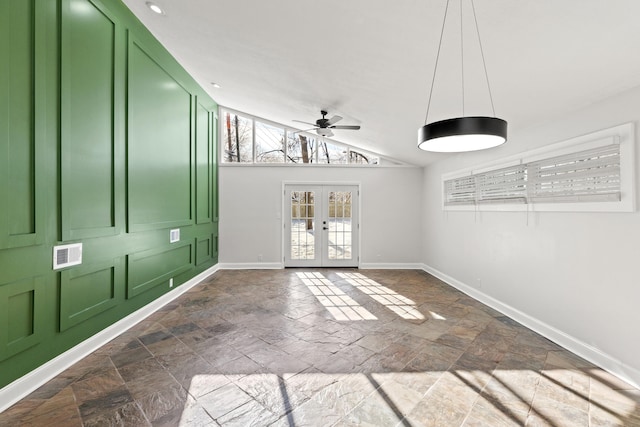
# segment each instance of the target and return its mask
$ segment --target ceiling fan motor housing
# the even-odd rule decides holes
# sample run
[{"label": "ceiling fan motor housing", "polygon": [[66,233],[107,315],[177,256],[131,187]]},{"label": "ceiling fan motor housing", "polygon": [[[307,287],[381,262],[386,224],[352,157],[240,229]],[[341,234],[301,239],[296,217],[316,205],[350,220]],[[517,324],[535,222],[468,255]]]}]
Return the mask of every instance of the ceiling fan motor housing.
[{"label": "ceiling fan motor housing", "polygon": [[329,119],[326,119],[326,114],[327,116],[328,112],[324,110],[321,110],[321,112],[322,118],[317,120],[316,121],[317,126],[318,126],[321,128],[327,128],[328,126]]}]

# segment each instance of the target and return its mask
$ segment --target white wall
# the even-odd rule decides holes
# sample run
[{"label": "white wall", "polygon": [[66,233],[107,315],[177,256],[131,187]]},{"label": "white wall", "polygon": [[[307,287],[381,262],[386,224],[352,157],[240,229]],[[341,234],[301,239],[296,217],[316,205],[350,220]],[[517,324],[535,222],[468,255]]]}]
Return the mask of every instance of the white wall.
[{"label": "white wall", "polygon": [[360,204],[361,228],[360,265],[372,267],[376,264],[380,266],[419,266],[422,261],[422,169],[410,167],[339,167],[229,166],[221,165],[220,170],[220,195],[219,260],[222,265],[237,264],[241,266],[260,263],[282,264],[282,182],[355,182],[361,185]]},{"label": "white wall", "polygon": [[640,112],[640,87],[616,97],[527,130],[511,132],[508,143],[498,149],[457,155],[427,167],[424,176],[424,219],[425,264],[436,273],[485,300],[496,302],[504,308],[511,309],[531,326],[545,333],[577,353],[596,361],[602,366],[640,385],[640,309],[640,213],[563,213],[545,212],[528,214],[520,212],[442,212],[441,207],[441,174],[450,172],[627,122],[634,122],[636,127],[636,153]]}]

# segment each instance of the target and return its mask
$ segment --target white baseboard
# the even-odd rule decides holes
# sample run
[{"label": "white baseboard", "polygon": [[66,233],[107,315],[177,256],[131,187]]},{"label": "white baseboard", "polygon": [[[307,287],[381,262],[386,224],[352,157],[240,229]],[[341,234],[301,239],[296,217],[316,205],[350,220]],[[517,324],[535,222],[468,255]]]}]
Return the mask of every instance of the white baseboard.
[{"label": "white baseboard", "polygon": [[[218,265],[220,270],[240,270],[263,269],[281,269],[285,268],[284,263],[272,262],[260,262],[256,263],[219,263]],[[419,263],[360,263],[358,268],[363,269],[400,269],[423,270],[423,264]]]},{"label": "white baseboard", "polygon": [[0,413],[31,393],[75,363],[126,331],[190,289],[212,274],[220,269],[219,265],[215,265],[155,300],[108,327],[18,379],[0,389]]},{"label": "white baseboard", "polygon": [[242,270],[265,269],[284,269],[284,263],[272,262],[259,262],[257,263],[219,263],[218,265],[220,270]]},{"label": "white baseboard", "polygon": [[424,264],[423,270],[471,297],[515,320],[530,329],[612,374],[635,387],[640,389],[640,370],[622,362],[594,347],[574,337],[496,299],[434,268]]},{"label": "white baseboard", "polygon": [[423,264],[419,263],[360,263],[359,268],[362,269],[396,269],[423,270]]}]

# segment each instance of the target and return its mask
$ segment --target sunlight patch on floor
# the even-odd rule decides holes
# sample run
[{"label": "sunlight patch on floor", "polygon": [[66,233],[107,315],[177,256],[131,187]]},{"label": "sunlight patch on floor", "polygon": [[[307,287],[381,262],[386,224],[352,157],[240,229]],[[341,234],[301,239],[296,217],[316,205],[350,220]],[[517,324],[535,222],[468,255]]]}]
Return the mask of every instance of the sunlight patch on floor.
[{"label": "sunlight patch on floor", "polygon": [[432,311],[429,311],[430,314],[433,319],[438,320],[446,320],[446,318],[440,315],[439,314]]},{"label": "sunlight patch on floor", "polygon": [[373,299],[386,307],[404,319],[415,320],[425,320],[424,315],[418,310],[414,301],[405,297],[367,277],[360,273],[338,273],[338,276],[346,280],[350,284]]},{"label": "sunlight patch on floor", "polygon": [[375,316],[346,294],[320,273],[316,272],[298,272],[296,274],[318,300],[329,312],[337,321],[378,320]]}]

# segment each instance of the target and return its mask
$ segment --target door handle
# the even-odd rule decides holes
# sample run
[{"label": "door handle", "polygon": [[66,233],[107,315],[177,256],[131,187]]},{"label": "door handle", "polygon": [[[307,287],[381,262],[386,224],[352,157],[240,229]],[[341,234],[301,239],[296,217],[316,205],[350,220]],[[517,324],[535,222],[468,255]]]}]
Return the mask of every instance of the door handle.
[{"label": "door handle", "polygon": [[323,230],[327,230],[330,228],[327,227],[323,227]]}]

